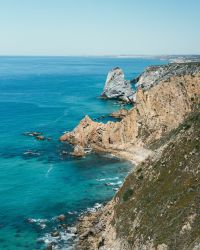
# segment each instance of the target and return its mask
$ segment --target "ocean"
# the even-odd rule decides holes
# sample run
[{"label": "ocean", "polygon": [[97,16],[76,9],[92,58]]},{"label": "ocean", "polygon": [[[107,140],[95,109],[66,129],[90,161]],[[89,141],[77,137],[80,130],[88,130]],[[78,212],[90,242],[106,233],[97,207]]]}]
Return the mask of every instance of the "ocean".
[{"label": "ocean", "polygon": [[[147,66],[167,63],[158,59],[149,58],[73,57],[0,57],[0,147],[0,248],[5,250],[44,249],[51,241],[55,241],[55,249],[69,249],[74,241],[73,226],[78,216],[86,211],[94,209],[112,198],[124,179],[133,168],[130,163],[116,158],[108,154],[98,154],[92,153],[81,159],[74,158],[68,154],[72,149],[70,145],[61,143],[59,139],[63,132],[72,130],[86,114],[93,118],[108,114],[120,108],[121,104],[113,100],[103,100],[99,98],[103,88],[108,71],[114,67],[119,66],[124,70],[126,79],[131,79],[139,75]],[[23,134],[29,131],[41,132],[49,140],[39,141],[33,137]],[[67,218],[61,223],[57,218],[59,214],[64,214]],[[60,237],[52,237],[51,233],[59,228]],[[111,119],[107,118],[101,121],[106,122]]]}]

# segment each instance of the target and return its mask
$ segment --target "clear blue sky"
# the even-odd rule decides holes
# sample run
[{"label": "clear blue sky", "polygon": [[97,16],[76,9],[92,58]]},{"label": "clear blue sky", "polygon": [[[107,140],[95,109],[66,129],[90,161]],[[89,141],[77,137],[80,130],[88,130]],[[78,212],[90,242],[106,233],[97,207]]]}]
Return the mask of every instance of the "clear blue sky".
[{"label": "clear blue sky", "polygon": [[200,54],[200,0],[0,0],[0,55],[94,55],[117,54]]}]

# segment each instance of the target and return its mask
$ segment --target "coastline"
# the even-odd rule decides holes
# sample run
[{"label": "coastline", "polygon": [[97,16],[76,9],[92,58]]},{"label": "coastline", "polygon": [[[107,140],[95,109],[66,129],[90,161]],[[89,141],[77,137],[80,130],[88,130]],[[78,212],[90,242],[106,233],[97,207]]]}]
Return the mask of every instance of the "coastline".
[{"label": "coastline", "polygon": [[[198,249],[200,241],[198,239],[194,240],[193,236],[188,235],[189,232],[198,229],[199,218],[198,209],[199,209],[198,198],[196,204],[195,200],[199,195],[198,183],[195,182],[199,176],[198,166],[199,160],[198,148],[200,148],[199,126],[200,118],[200,111],[198,107],[180,126],[169,134],[154,143],[151,147],[154,148],[155,154],[138,165],[124,180],[123,184],[110,201],[95,212],[83,214],[78,220],[76,225],[77,233],[77,242],[74,249],[77,250],[99,249],[104,250],[137,250],[141,249],[160,250],[166,250],[173,249],[176,240],[171,233],[171,226],[169,216],[172,220],[181,214],[182,216],[178,226],[181,236],[179,241],[180,249],[187,249],[194,250]],[[159,237],[163,238],[163,232],[166,239],[158,242],[153,236],[144,237],[144,222],[141,221],[142,214],[146,216],[144,221],[148,220],[148,226],[145,230],[150,232],[160,226]],[[166,213],[166,218],[162,217],[163,209],[159,210],[158,208],[160,201],[156,204],[148,198],[155,192],[154,188],[158,188],[156,192],[158,196],[166,194],[164,202],[159,196]],[[174,202],[174,196],[180,197],[182,204],[178,206],[178,211],[170,210],[176,203],[176,199]],[[162,181],[163,178],[170,178],[171,189],[168,190],[168,182],[163,192]],[[131,231],[127,231],[126,227],[133,228],[135,236],[131,243],[127,241],[129,237],[133,237]],[[185,198],[183,194],[191,196],[186,207],[185,202]],[[126,203],[128,204],[135,203],[135,209],[127,207]],[[156,217],[148,218],[149,209],[153,210],[152,215]],[[135,217],[132,222],[130,220],[132,211]],[[180,157],[178,161],[176,160],[177,150],[178,150]],[[187,215],[181,213],[187,206]],[[178,234],[177,230],[177,226],[175,223],[173,230]],[[193,182],[185,185],[191,177]],[[165,221],[161,223],[157,216],[159,216]],[[144,191],[149,185],[149,194]],[[193,168],[188,173],[188,165]],[[143,207],[137,208],[140,201]],[[152,219],[155,220],[155,227],[152,223]],[[167,226],[166,234],[163,230]],[[179,180],[181,173],[183,177]],[[152,183],[156,187],[152,188]],[[151,206],[147,205],[150,201]],[[144,207],[144,201],[147,202]],[[145,185],[146,182],[151,184]],[[174,180],[176,184],[173,186]]]},{"label": "coastline", "polygon": [[[137,166],[134,172],[129,174],[125,179],[121,187],[117,192],[111,201],[94,213],[86,214],[78,220],[77,226],[78,242],[75,249],[79,250],[90,249],[131,249],[128,242],[124,239],[119,239],[116,230],[115,206],[119,206],[119,195],[123,192],[124,186],[128,182],[132,175],[136,175],[139,180],[143,181],[144,176],[140,174],[143,165],[147,165],[151,162],[156,162],[160,158],[168,144],[161,142],[165,137],[181,125],[195,108],[194,104],[198,104],[200,95],[199,90],[199,67],[194,75],[187,74],[171,76],[167,79],[163,80],[162,75],[160,80],[144,91],[139,88],[136,92],[136,104],[120,122],[103,124],[94,122],[86,116],[74,130],[61,138],[62,142],[66,140],[75,145],[79,145],[84,148],[89,145],[93,151],[106,152],[111,153],[119,157],[130,161]],[[163,243],[157,245],[156,249],[163,250],[168,249],[167,244]],[[100,135],[103,139],[103,143],[99,143],[100,139],[98,134],[96,142],[95,131],[101,131]],[[151,240],[150,241],[142,245],[154,250]],[[119,133],[124,133],[122,137],[115,134],[116,129],[124,129]],[[145,123],[143,130],[135,129],[135,127]],[[179,92],[179,100],[172,95]],[[112,138],[112,143],[107,143],[105,138],[109,138],[108,141]],[[149,173],[146,172],[147,177],[153,171],[149,169]],[[140,244],[136,242],[137,247],[132,249],[138,249]],[[170,115],[166,108],[167,105],[170,109]],[[146,131],[150,126],[151,134]],[[183,65],[189,67],[194,64]],[[133,195],[131,191],[126,195]],[[130,133],[135,134],[132,138]],[[165,122],[164,130],[162,127]],[[158,112],[155,116],[155,110]],[[181,97],[184,101],[180,101]],[[174,119],[176,113],[176,121]],[[193,82],[197,83],[194,86]],[[127,128],[127,123],[130,126]],[[113,132],[115,137],[112,136]],[[152,108],[154,113],[152,114]]]}]

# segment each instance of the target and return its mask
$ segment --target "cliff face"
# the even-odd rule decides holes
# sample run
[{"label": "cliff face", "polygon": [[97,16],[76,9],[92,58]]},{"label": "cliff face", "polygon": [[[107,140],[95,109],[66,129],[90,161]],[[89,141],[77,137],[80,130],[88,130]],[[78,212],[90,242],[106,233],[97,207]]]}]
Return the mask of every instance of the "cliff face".
[{"label": "cliff face", "polygon": [[179,127],[149,146],[156,154],[137,166],[136,170],[128,176],[123,185],[112,201],[107,204],[104,208],[96,212],[81,218],[77,227],[80,237],[76,249],[81,250],[91,249],[110,250],[196,250],[200,249],[200,232],[199,228],[200,222],[200,109],[197,108]]},{"label": "cliff face", "polygon": [[200,63],[198,62],[195,62],[191,63],[182,63],[180,64],[176,63],[172,63],[167,65],[155,66],[151,66],[146,69],[138,78],[132,80],[136,85],[138,87],[140,86],[142,89],[147,90],[161,81],[167,80],[172,77],[176,76],[195,75],[200,71]]},{"label": "cliff face", "polygon": [[[136,170],[127,177],[123,185],[112,201],[107,204],[104,208],[80,218],[77,228],[79,239],[75,249],[110,250],[195,250],[200,249],[200,157],[200,73],[199,64],[191,64],[160,66],[155,69],[151,68],[149,74],[137,79],[138,87],[136,94],[136,104],[125,116],[120,122],[109,122],[105,124],[94,122],[87,115],[73,131],[62,136],[61,140],[66,141],[84,148],[90,148],[94,150],[110,152],[133,161],[138,164]],[[159,70],[162,74],[154,74]]]},{"label": "cliff face", "polygon": [[142,88],[138,88],[136,95],[136,104],[120,122],[109,122],[105,124],[92,121],[87,115],[72,132],[66,134],[61,137],[61,141],[68,141],[73,144],[82,146],[84,148],[90,148],[94,150],[110,152],[132,160],[136,163],[145,158],[152,152],[141,150],[143,147],[154,141],[178,126],[187,116],[193,109],[200,99],[200,72],[197,71],[195,74],[180,76],[176,75],[153,86],[148,91],[144,91]]}]

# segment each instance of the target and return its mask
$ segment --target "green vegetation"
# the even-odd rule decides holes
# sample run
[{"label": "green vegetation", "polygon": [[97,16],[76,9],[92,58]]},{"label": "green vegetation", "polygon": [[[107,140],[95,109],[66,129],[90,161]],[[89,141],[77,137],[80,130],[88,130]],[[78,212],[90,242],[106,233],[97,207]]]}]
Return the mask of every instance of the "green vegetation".
[{"label": "green vegetation", "polygon": [[123,194],[123,201],[127,201],[133,194],[133,190],[129,188],[126,190],[125,191]]},{"label": "green vegetation", "polygon": [[160,140],[150,145],[151,149],[157,150],[157,157],[149,160],[139,166],[136,171],[127,178],[122,188],[116,197],[119,201],[115,207],[115,217],[112,223],[116,226],[118,237],[125,239],[129,244],[131,250],[137,238],[144,244],[152,240],[155,246],[164,243],[169,246],[169,250],[192,249],[196,243],[200,241],[200,147],[200,114],[198,109],[178,128]]}]

